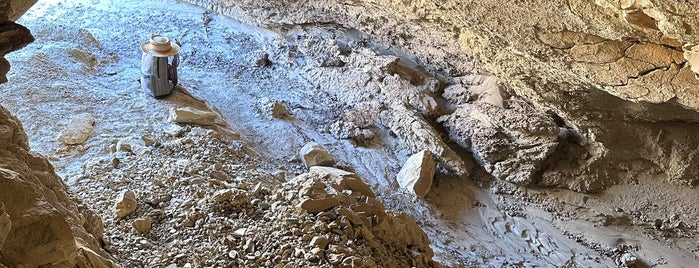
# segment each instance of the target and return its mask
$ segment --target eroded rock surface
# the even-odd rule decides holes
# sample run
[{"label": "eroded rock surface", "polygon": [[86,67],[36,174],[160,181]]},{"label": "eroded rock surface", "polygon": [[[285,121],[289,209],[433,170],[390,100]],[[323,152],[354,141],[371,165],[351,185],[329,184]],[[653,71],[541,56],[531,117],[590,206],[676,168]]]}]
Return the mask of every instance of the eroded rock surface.
[{"label": "eroded rock surface", "polygon": [[[512,88],[513,94],[522,97],[542,112],[548,112],[563,128],[579,134],[575,141],[556,150],[571,154],[564,157],[554,156],[547,165],[553,167],[566,166],[565,170],[555,172],[584,180],[565,182],[559,174],[550,184],[582,191],[591,191],[616,183],[615,174],[640,171],[616,169],[615,165],[641,160],[670,174],[673,182],[693,184],[695,171],[686,167],[699,165],[699,158],[682,151],[699,144],[698,138],[682,134],[696,127],[699,105],[696,71],[699,20],[696,3],[676,1],[612,1],[560,0],[504,5],[499,1],[443,1],[438,4],[432,1],[356,1],[349,5],[342,1],[304,1],[300,2],[268,1],[188,0],[194,3],[248,22],[284,29],[311,24],[335,25],[358,31],[388,46],[387,53],[400,55],[425,68],[429,76],[420,76],[400,68],[386,68],[413,86],[427,82],[432,75],[448,85],[460,84],[460,76],[492,73]],[[374,71],[367,66],[365,79],[355,79],[352,83],[363,83],[365,95],[388,94],[398,98],[412,91],[406,84],[405,90],[388,92],[378,85],[391,80],[391,76],[376,83],[372,78]],[[435,99],[402,99],[412,109],[435,116]],[[343,59],[342,49],[325,53],[330,56],[319,63],[320,67],[351,66],[352,62]],[[554,149],[540,149],[544,154],[528,157],[535,161],[529,165],[541,167],[541,160]],[[485,91],[490,102],[499,103],[497,96]],[[473,56],[478,57],[485,70],[474,63]],[[656,140],[666,140],[667,145],[656,146]],[[679,136],[683,139],[675,144],[670,141]],[[528,178],[513,179],[527,184]],[[346,100],[355,100],[363,95],[356,95]],[[483,88],[472,88],[475,95]]]},{"label": "eroded rock surface", "polygon": [[102,223],[99,217],[69,194],[66,186],[54,171],[50,163],[41,156],[29,150],[27,137],[19,121],[5,109],[0,106],[0,205],[0,255],[0,264],[10,267],[24,266],[31,267],[46,265],[70,267],[115,267],[109,256],[100,246],[102,235]]}]

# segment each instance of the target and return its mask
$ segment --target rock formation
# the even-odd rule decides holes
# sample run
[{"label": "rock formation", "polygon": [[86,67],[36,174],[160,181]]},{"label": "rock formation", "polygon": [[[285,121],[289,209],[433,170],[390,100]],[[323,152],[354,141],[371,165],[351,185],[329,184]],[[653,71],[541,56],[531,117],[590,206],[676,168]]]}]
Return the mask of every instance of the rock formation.
[{"label": "rock formation", "polygon": [[68,194],[67,187],[54,171],[50,163],[41,156],[30,151],[26,134],[18,120],[5,109],[0,106],[0,209],[0,239],[0,264],[10,267],[22,266],[33,267],[44,265],[91,267],[115,267],[107,253],[102,250],[100,245],[102,237],[102,223],[99,217],[91,211],[80,201]]},{"label": "rock formation", "polygon": [[[81,202],[70,195],[66,186],[54,171],[52,165],[43,157],[30,151],[27,137],[20,122],[4,108],[0,106],[0,267],[31,267],[46,266],[69,267],[115,267],[108,254],[101,248],[103,227],[100,218]],[[36,1],[0,1],[0,57],[7,53],[19,49],[34,40],[27,29],[13,22]],[[0,58],[0,83],[6,81],[5,75],[9,69],[7,60]]]},{"label": "rock formation", "polygon": [[8,81],[5,75],[9,70],[10,67],[3,55],[21,48],[34,40],[28,29],[14,22],[18,18],[32,5],[37,1],[18,1],[2,0],[0,3],[0,83]]},{"label": "rock formation", "polygon": [[[335,25],[359,31],[380,42],[398,50],[446,85],[459,85],[464,76],[491,73],[499,77],[515,96],[533,105],[530,107],[562,129],[555,141],[549,132],[545,140],[533,142],[544,146],[526,162],[529,175],[506,180],[569,188],[580,191],[592,191],[613,184],[620,173],[642,171],[617,169],[617,165],[643,162],[666,172],[674,182],[697,185],[695,166],[699,160],[691,151],[699,146],[699,139],[690,134],[697,124],[699,104],[699,81],[695,76],[699,59],[697,6],[689,2],[644,0],[598,1],[574,0],[559,0],[504,5],[499,1],[353,1],[350,5],[345,1],[265,1],[187,0],[192,3],[253,23],[282,30],[309,24]],[[478,95],[482,87],[466,85],[473,95]],[[485,92],[490,102],[498,102],[496,95]],[[503,109],[517,114],[516,109],[505,103]],[[509,157],[522,153],[515,149]],[[486,69],[481,69],[475,62],[481,62]]]}]

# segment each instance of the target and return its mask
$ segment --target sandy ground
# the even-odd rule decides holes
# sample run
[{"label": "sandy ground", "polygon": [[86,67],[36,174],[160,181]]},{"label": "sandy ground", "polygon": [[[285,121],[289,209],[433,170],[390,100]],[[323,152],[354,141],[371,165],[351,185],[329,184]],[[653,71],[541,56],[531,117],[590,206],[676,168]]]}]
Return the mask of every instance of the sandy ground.
[{"label": "sandy ground", "polygon": [[[71,186],[80,187],[86,161],[109,155],[109,147],[122,138],[163,135],[163,130],[172,126],[167,120],[169,108],[197,103],[183,94],[157,101],[141,90],[138,83],[140,54],[139,46],[152,33],[164,34],[182,42],[181,84],[194,96],[204,100],[226,120],[220,126],[232,129],[265,161],[264,167],[285,171],[287,180],[305,171],[296,154],[307,141],[321,142],[344,165],[353,167],[378,193],[389,209],[406,211],[421,225],[430,238],[437,260],[449,266],[534,267],[562,266],[609,267],[623,264],[622,258],[638,257],[634,267],[699,267],[699,245],[696,234],[699,211],[695,201],[699,191],[666,183],[662,174],[643,174],[595,195],[548,189],[526,189],[502,183],[479,185],[468,179],[440,176],[434,189],[426,198],[416,200],[394,188],[392,181],[406,155],[404,150],[395,146],[396,140],[379,129],[380,143],[358,147],[353,141],[337,139],[325,131],[326,126],[337,120],[348,107],[333,94],[318,90],[319,85],[300,74],[313,58],[293,55],[286,37],[277,32],[245,25],[199,8],[171,1],[141,1],[78,0],[74,1],[41,1],[20,22],[31,29],[38,41],[8,56],[13,68],[8,75],[10,82],[0,86],[1,103],[23,121],[33,149],[49,157],[57,170]],[[56,141],[57,135],[67,124],[71,116],[83,112],[90,112],[97,120],[94,132],[85,145],[67,146]],[[273,119],[266,107],[271,101],[285,104],[293,116],[285,120]],[[256,63],[265,53],[276,54],[286,50],[288,58],[274,58],[272,67],[259,67]],[[116,231],[117,227],[108,225],[105,232]],[[109,217],[110,211],[100,211],[102,217]]]}]

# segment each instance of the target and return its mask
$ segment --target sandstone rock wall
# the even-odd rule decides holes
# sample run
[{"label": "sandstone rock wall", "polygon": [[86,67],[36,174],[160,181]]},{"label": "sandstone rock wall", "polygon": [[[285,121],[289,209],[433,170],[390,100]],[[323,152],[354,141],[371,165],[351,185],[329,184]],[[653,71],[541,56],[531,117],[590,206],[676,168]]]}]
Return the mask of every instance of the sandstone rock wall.
[{"label": "sandstone rock wall", "polygon": [[[185,0],[245,21],[279,29],[302,25],[335,25],[358,30],[391,47],[405,50],[419,66],[448,85],[458,84],[461,76],[473,74],[493,74],[502,79],[517,95],[525,98],[538,108],[549,113],[566,131],[558,138],[563,141],[538,171],[542,185],[560,186],[582,191],[594,190],[615,183],[615,174],[631,171],[620,167],[639,162],[647,163],[669,174],[670,179],[682,183],[695,184],[699,159],[691,152],[699,146],[699,139],[691,135],[699,120],[699,81],[696,77],[699,63],[699,33],[698,4],[690,1],[628,0],[564,0],[512,2],[492,1],[461,1],[333,0],[327,1]],[[637,168],[631,172],[640,172],[642,168]],[[572,182],[569,178],[583,178]]]},{"label": "sandstone rock wall", "polygon": [[0,263],[10,267],[24,266],[33,267],[44,265],[53,265],[67,267],[115,267],[115,265],[101,248],[102,221],[80,201],[70,196],[66,186],[54,171],[52,166],[45,158],[30,151],[26,134],[18,120],[5,109],[0,106]]},{"label": "sandstone rock wall", "polygon": [[[30,151],[27,137],[21,124],[8,110],[0,106],[0,267],[35,267],[42,266],[73,267],[115,267],[108,254],[101,249],[102,223],[99,217],[91,211],[80,201],[70,196],[66,186],[54,171],[52,165],[43,157]],[[0,1],[0,57],[9,52],[19,49],[33,40],[29,30],[11,21],[18,17],[36,1]],[[0,83],[6,81],[5,73],[10,69],[5,58],[0,58]]]}]

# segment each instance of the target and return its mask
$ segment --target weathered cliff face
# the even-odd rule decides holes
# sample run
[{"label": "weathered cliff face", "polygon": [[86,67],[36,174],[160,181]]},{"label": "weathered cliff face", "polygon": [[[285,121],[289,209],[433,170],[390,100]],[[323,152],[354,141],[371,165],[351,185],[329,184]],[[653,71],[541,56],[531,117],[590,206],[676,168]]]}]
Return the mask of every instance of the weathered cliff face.
[{"label": "weathered cliff face", "polygon": [[[333,24],[358,30],[391,47],[407,51],[408,57],[448,87],[463,86],[467,95],[478,96],[483,84],[463,83],[472,74],[493,74],[504,81],[504,92],[513,92],[514,98],[505,98],[502,110],[482,113],[490,108],[475,108],[446,96],[455,90],[437,86],[435,90],[453,106],[451,115],[431,115],[434,121],[438,116],[454,141],[474,153],[492,175],[519,184],[565,187],[580,191],[593,191],[615,183],[627,173],[665,171],[674,182],[695,185],[699,159],[693,152],[699,145],[699,138],[692,134],[699,120],[699,81],[696,77],[699,67],[699,19],[696,3],[679,1],[623,0],[619,1],[561,0],[504,4],[500,1],[342,1],[274,1],[186,0],[245,21],[283,30],[306,24]],[[477,142],[491,138],[475,136],[468,126],[485,113],[490,122],[518,121],[516,118],[498,118],[499,115],[518,115],[517,109],[538,110],[538,115],[546,115],[560,127],[558,137],[513,131],[513,126],[494,125],[489,136],[511,137],[509,141],[500,142],[507,152],[491,157],[488,142]],[[521,166],[529,171],[511,178],[502,174]],[[534,105],[523,109],[519,96]],[[527,142],[518,143],[523,136]]]},{"label": "weathered cliff face", "polygon": [[[10,112],[0,106],[0,267],[34,267],[46,265],[61,267],[115,267],[108,254],[101,249],[102,225],[100,218],[79,201],[69,195],[66,186],[54,171],[50,163],[43,157],[30,151],[27,137],[21,124]],[[24,46],[34,40],[28,30],[12,21],[20,15],[36,1],[0,1],[0,57]],[[0,80],[5,81],[5,75],[10,66],[3,57],[0,61]]]}]

